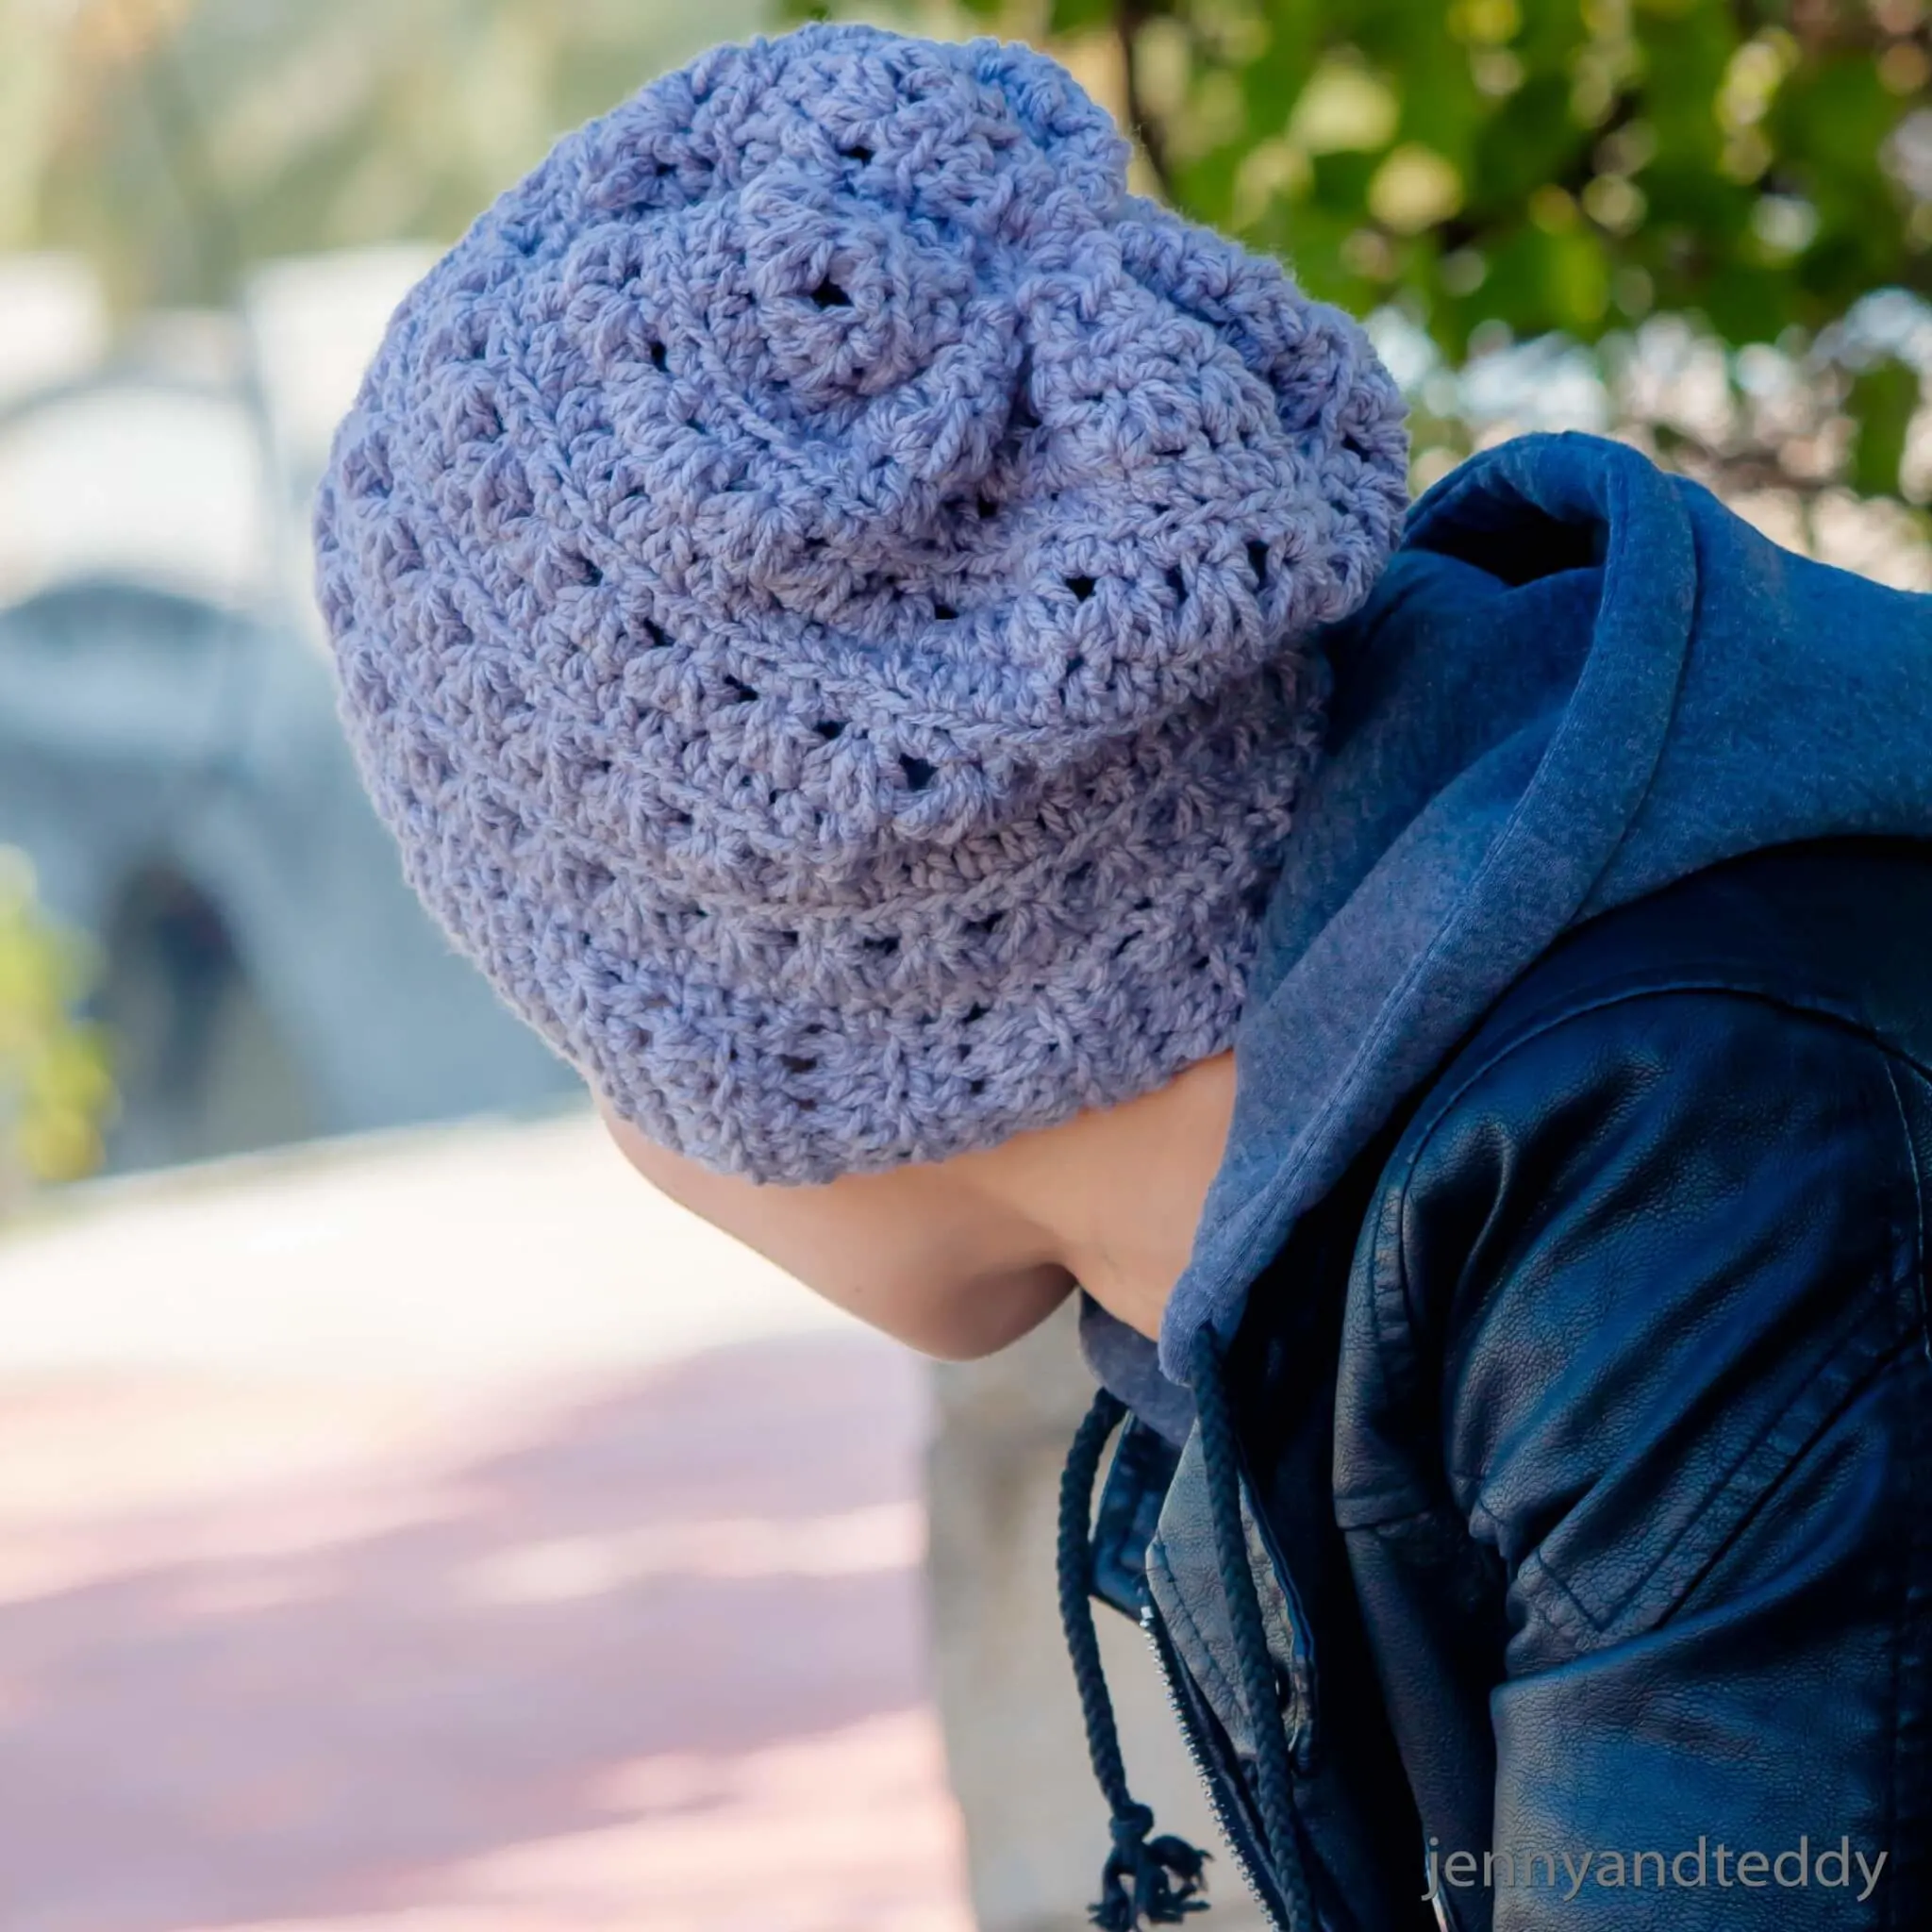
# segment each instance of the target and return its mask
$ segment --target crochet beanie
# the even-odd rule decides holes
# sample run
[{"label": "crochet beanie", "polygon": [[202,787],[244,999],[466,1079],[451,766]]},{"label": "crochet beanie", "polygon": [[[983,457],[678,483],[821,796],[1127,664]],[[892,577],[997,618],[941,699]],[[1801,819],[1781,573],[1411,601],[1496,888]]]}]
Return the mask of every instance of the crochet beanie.
[{"label": "crochet beanie", "polygon": [[1139,1094],[1230,1043],[1299,785],[1319,753],[1329,673],[1307,633],[1358,606],[1395,544],[1407,500],[1399,394],[1354,320],[1304,297],[1279,266],[1125,190],[1127,143],[1061,67],[1020,43],[936,43],[863,25],[820,24],[710,52],[571,134],[486,212],[401,302],[334,444],[315,508],[317,583],[357,760],[418,894],[505,999],[643,1134],[717,1170],[794,1184],[946,1156]]}]

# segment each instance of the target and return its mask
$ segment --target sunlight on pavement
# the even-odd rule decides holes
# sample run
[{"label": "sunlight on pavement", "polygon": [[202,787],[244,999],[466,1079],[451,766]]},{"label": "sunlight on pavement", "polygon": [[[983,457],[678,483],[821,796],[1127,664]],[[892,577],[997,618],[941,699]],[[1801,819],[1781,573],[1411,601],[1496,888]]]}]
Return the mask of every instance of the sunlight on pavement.
[{"label": "sunlight on pavement", "polygon": [[515,1549],[472,1571],[466,1580],[469,1592],[486,1601],[537,1601],[593,1594],[643,1575],[675,1574],[726,1577],[840,1574],[895,1570],[916,1563],[924,1555],[924,1515],[918,1504],[909,1501],[832,1514],[791,1519],[735,1519],[671,1526],[597,1539],[563,1540]]},{"label": "sunlight on pavement", "polygon": [[[925,1382],[915,1357],[841,1318],[628,1178],[619,1187],[580,1122],[408,1137],[143,1188],[108,1189],[86,1217],[0,1241],[0,1916],[7,1932],[969,1932],[961,1840],[930,1708],[921,1583]],[[422,1267],[410,1220],[428,1209],[459,1227],[449,1269]],[[315,1237],[262,1267],[281,1203]]]},{"label": "sunlight on pavement", "polygon": [[645,1925],[653,1932],[973,1932],[964,1902],[937,1894],[932,1874],[956,1866],[962,1855],[953,1816],[930,1798],[943,1775],[938,1727],[928,1712],[913,1709],[733,1759],[645,1759],[609,1783],[611,1805],[640,1815],[605,1828],[516,1848],[446,1874],[450,1902],[358,1915],[197,1927],[194,1932],[625,1932]]}]

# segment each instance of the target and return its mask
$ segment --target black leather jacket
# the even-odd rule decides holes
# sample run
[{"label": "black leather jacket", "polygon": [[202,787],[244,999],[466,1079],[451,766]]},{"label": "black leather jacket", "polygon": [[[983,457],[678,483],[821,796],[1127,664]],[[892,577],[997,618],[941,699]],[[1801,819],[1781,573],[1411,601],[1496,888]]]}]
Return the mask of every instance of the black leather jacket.
[{"label": "black leather jacket", "polygon": [[[1147,1626],[1235,1856],[1275,1924],[1362,1932],[1390,1928],[1913,1927],[1927,1925],[1932,1641],[1932,1361],[1925,1315],[1925,1202],[1932,1186],[1932,844],[1834,838],[1747,854],[1577,926],[1514,984],[1293,1234],[1252,1291],[1214,1395],[1231,1428],[1219,1450],[1200,1424],[1181,1451],[1129,1416],[1086,1543],[1083,1495],[1072,1517],[1089,1588]],[[1285,1764],[1285,1816],[1270,1816],[1268,1763]]]}]

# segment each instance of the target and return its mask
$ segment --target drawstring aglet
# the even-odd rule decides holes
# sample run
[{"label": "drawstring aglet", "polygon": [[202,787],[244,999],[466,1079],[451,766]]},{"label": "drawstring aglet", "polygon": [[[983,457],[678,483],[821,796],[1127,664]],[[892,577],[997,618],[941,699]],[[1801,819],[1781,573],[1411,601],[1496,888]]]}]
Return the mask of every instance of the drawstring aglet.
[{"label": "drawstring aglet", "polygon": [[1152,1925],[1179,1924],[1187,1914],[1206,1909],[1204,1866],[1209,1856],[1178,1837],[1166,1835],[1147,1840],[1155,1816],[1147,1807],[1135,1803],[1112,1818],[1113,1847],[1104,1871],[1101,1899],[1090,1907],[1091,1922],[1103,1932],[1133,1932],[1142,1923]]},{"label": "drawstring aglet", "polygon": [[1103,1388],[1074,1435],[1061,1482],[1057,1559],[1059,1604],[1094,1772],[1111,1813],[1112,1847],[1104,1870],[1101,1899],[1090,1907],[1091,1922],[1103,1932],[1135,1932],[1139,1924],[1177,1924],[1188,1913],[1207,1909],[1202,1869],[1208,1856],[1178,1837],[1162,1836],[1148,1841],[1154,1812],[1134,1799],[1127,1785],[1091,1608],[1091,1554],[1090,1524],[1092,1489],[1105,1443],[1126,1411],[1124,1405]]}]

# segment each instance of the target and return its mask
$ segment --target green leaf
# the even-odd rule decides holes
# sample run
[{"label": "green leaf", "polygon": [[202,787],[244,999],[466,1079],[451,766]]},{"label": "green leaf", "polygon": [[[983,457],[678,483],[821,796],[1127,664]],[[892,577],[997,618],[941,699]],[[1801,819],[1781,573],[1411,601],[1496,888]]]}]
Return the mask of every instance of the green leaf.
[{"label": "green leaf", "polygon": [[1900,112],[1901,99],[1886,90],[1869,55],[1838,58],[1812,70],[1802,71],[1786,83],[1769,117],[1770,130],[1782,157],[1807,175],[1817,173],[1872,178],[1880,173],[1879,156],[1884,140]]},{"label": "green leaf", "polygon": [[1920,381],[1916,371],[1890,357],[1857,376],[1846,408],[1856,428],[1850,467],[1853,487],[1863,495],[1898,494],[1908,425],[1920,401]]},{"label": "green leaf", "polygon": [[88,989],[94,963],[92,951],[77,936],[48,922],[38,905],[32,871],[20,852],[0,845],[0,1214],[29,1182],[75,1178],[98,1160],[98,1125],[112,1098],[104,1041],[97,1028],[79,1019],[75,1009]]},{"label": "green leaf", "polygon": [[1595,137],[1579,126],[1571,113],[1569,84],[1562,75],[1534,75],[1487,119],[1474,142],[1470,200],[1472,208],[1494,210],[1520,206],[1537,187],[1580,171]]},{"label": "green leaf", "polygon": [[1076,33],[1112,25],[1116,10],[1114,0],[1052,0],[1048,23],[1049,30],[1055,33]]}]

